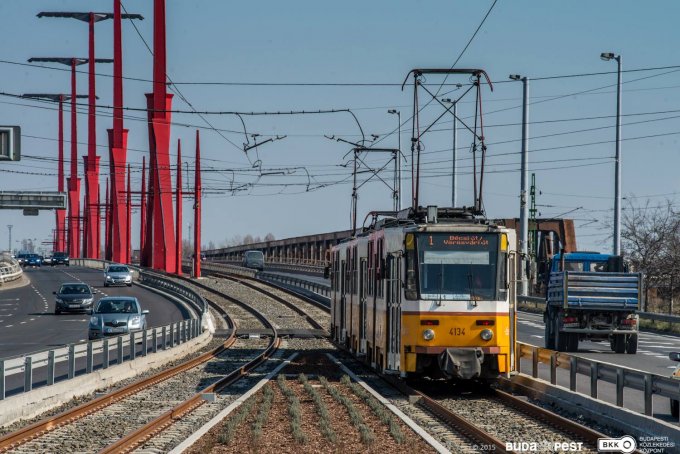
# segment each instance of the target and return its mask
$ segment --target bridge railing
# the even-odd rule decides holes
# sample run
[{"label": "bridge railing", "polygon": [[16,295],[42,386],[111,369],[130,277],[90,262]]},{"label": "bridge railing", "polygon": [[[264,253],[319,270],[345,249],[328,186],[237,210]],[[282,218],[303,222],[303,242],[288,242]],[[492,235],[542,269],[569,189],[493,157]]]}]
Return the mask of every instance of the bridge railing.
[{"label": "bridge railing", "polygon": [[[323,275],[324,270],[324,266],[315,261],[289,260],[275,261],[267,259],[265,262],[265,269],[268,270],[275,271],[299,273],[313,275]],[[203,267],[209,264],[228,264],[234,266],[240,266],[242,262],[238,260],[230,260],[219,259],[201,262]]]},{"label": "bridge railing", "polygon": [[[644,414],[651,417],[654,413],[653,404],[653,395],[680,400],[680,380],[608,363],[601,362],[571,354],[554,351],[518,342],[516,349],[517,358],[531,358],[531,365],[525,373],[529,374],[536,379],[547,373],[547,378],[553,386],[558,383],[558,369],[565,369],[569,376],[569,389],[573,392],[577,392],[577,376],[581,375],[589,378],[588,394],[591,398],[598,399],[598,386],[604,382],[615,385],[616,406],[624,407],[624,393],[629,400],[631,394],[628,390],[642,391]],[[520,360],[518,361],[518,372],[525,372]],[[540,365],[548,366],[541,369]]]},{"label": "bridge railing", "polygon": [[20,278],[23,274],[23,270],[19,263],[8,255],[2,255],[0,258],[0,286],[2,286],[5,282],[9,282]]},{"label": "bridge railing", "polygon": [[[43,383],[49,386],[58,382],[124,363],[142,356],[171,348],[187,342],[201,335],[202,330],[200,320],[196,319],[188,319],[163,326],[92,341],[69,344],[62,347],[41,350],[28,354],[0,359],[0,400],[5,400],[7,393],[14,394],[32,391],[34,383]],[[18,374],[24,378],[8,389],[6,379]]]},{"label": "bridge railing", "polygon": [[273,281],[296,287],[305,289],[330,298],[330,285],[320,283],[298,278],[265,272],[261,272],[257,274],[258,278],[265,280]]}]

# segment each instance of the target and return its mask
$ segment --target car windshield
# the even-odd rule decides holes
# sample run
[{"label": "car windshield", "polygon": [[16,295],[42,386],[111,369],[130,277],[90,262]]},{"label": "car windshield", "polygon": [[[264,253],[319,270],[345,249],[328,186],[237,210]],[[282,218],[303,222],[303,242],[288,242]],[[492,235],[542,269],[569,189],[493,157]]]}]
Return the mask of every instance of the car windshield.
[{"label": "car windshield", "polygon": [[100,301],[95,312],[100,314],[121,313],[138,313],[138,308],[136,302],[132,300],[104,300]]},{"label": "car windshield", "polygon": [[75,285],[64,285],[60,288],[59,293],[64,295],[73,294],[90,294],[89,286],[83,285],[73,284]]},{"label": "car windshield", "polygon": [[114,273],[123,272],[127,272],[129,271],[127,267],[123,266],[112,266],[108,268],[108,272],[116,272]]}]

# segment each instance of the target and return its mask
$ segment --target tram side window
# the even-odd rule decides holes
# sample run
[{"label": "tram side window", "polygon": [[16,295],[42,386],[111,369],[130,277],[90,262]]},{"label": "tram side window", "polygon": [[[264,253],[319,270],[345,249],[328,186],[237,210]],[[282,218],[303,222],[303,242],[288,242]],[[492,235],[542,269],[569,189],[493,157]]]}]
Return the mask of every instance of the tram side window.
[{"label": "tram side window", "polygon": [[499,293],[498,298],[501,300],[506,300],[507,298],[508,285],[507,272],[507,253],[501,252],[499,255],[498,270],[499,268],[498,277],[498,289]]},{"label": "tram side window", "polygon": [[376,267],[378,270],[377,275],[379,275],[379,279],[376,279],[377,291],[377,297],[382,298],[384,294],[384,285],[385,279],[382,259],[383,255],[383,240],[382,238],[378,241],[378,245],[376,259]]},{"label": "tram side window", "polygon": [[367,293],[369,296],[373,296],[374,283],[374,279],[375,273],[374,264],[375,262],[373,254],[373,243],[369,241],[368,248],[368,274],[367,289]]},{"label": "tram side window", "polygon": [[339,260],[339,252],[336,251],[332,256],[332,278],[331,282],[332,290],[336,291],[338,290]]},{"label": "tram side window", "polygon": [[352,249],[352,293],[355,294],[357,293],[357,248],[355,245]]}]

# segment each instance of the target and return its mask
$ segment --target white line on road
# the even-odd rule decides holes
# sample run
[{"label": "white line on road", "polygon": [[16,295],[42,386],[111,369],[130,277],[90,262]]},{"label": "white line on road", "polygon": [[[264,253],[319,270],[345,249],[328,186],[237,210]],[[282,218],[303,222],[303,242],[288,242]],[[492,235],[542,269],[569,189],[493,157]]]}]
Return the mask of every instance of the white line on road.
[{"label": "white line on road", "polygon": [[13,325],[6,325],[5,328],[9,328],[14,326]]}]

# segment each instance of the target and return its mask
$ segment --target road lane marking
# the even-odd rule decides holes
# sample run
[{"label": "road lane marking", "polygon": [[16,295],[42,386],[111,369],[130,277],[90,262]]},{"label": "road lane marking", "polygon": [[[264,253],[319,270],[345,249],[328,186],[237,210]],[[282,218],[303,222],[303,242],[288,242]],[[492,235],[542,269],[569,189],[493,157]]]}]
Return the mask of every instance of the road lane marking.
[{"label": "road lane marking", "polygon": [[13,325],[6,325],[5,328],[9,328],[15,326]]}]

